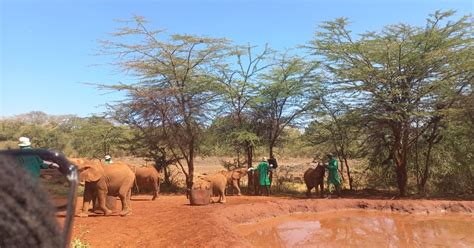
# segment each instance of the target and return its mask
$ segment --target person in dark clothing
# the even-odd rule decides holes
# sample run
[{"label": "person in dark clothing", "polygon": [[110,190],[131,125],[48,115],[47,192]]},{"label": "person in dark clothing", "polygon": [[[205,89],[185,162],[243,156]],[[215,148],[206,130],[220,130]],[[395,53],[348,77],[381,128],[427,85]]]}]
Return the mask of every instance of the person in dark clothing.
[{"label": "person in dark clothing", "polygon": [[278,164],[276,159],[273,155],[268,159],[269,169],[269,173],[270,187],[272,182],[273,176],[273,172],[276,168],[277,170]]}]

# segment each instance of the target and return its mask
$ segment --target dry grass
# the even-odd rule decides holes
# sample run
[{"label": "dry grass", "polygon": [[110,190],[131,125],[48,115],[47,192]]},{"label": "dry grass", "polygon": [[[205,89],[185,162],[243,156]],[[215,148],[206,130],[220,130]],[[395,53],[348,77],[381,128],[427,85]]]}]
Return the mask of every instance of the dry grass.
[{"label": "dry grass", "polygon": [[[286,158],[278,158],[279,167],[274,173],[274,184],[272,183],[276,188],[280,188],[282,192],[297,192],[305,192],[306,188],[303,179],[303,174],[308,168],[317,166],[311,161],[314,159],[307,157],[298,157],[294,158],[288,157]],[[231,162],[235,159],[231,157],[197,157],[195,160],[195,176],[214,173],[226,169],[223,165],[224,162]],[[360,181],[363,176],[362,169],[362,163],[355,161],[350,161],[349,165],[355,181],[361,182]],[[116,161],[120,161],[140,166],[152,166],[152,162],[148,162],[141,158],[131,157],[123,157],[113,160]],[[173,173],[172,173],[179,183],[180,188],[184,186],[184,175],[178,166],[171,166]],[[344,168],[344,175],[343,188],[349,188],[346,172],[346,168]],[[243,187],[246,187],[247,180],[241,181]],[[254,167],[258,165],[258,161],[254,161],[253,165]],[[360,182],[357,186],[363,188]],[[185,166],[184,160],[183,165]]]},{"label": "dry grass", "polygon": [[[194,164],[195,166],[195,172],[198,174],[207,174],[217,172],[224,169],[223,162],[232,162],[234,158],[228,157],[213,157],[197,157]],[[310,166],[309,163],[313,160],[310,158],[283,158],[278,160],[279,166],[280,168],[288,167],[298,173],[303,173]],[[114,159],[114,161],[120,161],[131,164],[139,166],[152,166],[153,163],[149,161],[145,161],[144,159],[135,157],[122,157]],[[257,166],[258,161],[254,161],[254,166]]]}]

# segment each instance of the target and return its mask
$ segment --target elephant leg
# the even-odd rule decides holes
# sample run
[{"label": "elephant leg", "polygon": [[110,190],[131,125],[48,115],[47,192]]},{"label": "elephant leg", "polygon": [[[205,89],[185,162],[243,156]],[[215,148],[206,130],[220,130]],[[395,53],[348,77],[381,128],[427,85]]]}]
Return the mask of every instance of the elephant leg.
[{"label": "elephant leg", "polygon": [[96,191],[93,195],[92,206],[92,210],[90,210],[90,211],[94,212],[98,210],[99,210],[100,207],[99,206],[98,197]]},{"label": "elephant leg", "polygon": [[341,188],[341,184],[337,184],[339,185],[335,185],[336,191],[337,196],[340,197],[341,197],[341,193],[342,189]]},{"label": "elephant leg", "polygon": [[307,198],[311,198],[311,193],[312,187],[308,186],[307,185],[307,190],[306,194]]},{"label": "elephant leg", "polygon": [[98,195],[98,200],[100,209],[104,212],[104,215],[109,215],[113,212],[111,210],[107,208],[106,204],[107,192],[100,192],[99,190],[97,197]]},{"label": "elephant leg", "polygon": [[240,196],[241,196],[241,191],[239,187],[238,180],[233,180],[232,183],[232,190],[235,188],[237,191],[237,195]]},{"label": "elephant leg", "polygon": [[[99,206],[97,192],[94,190],[89,190],[92,191],[92,195],[91,199],[92,203],[92,208],[88,209],[89,212],[97,212],[95,211],[99,210]],[[83,190],[86,191],[86,189]]]},{"label": "elephant leg", "polygon": [[153,182],[153,186],[154,188],[153,192],[153,196],[152,200],[155,200],[158,196],[159,198],[160,184],[159,177],[157,180]]},{"label": "elephant leg", "polygon": [[323,198],[324,196],[324,183],[325,182],[321,181],[319,187],[320,185],[320,197]]},{"label": "elephant leg", "polygon": [[78,215],[80,217],[87,217],[88,215],[89,206],[90,202],[94,200],[94,194],[92,186],[87,183],[86,182],[85,186],[83,198],[83,205],[81,211]]},{"label": "elephant leg", "polygon": [[221,194],[221,196],[219,198],[219,202],[224,203],[226,202],[224,190]]},{"label": "elephant leg", "polygon": [[131,191],[132,192],[130,188],[127,194],[126,199],[126,200],[128,203],[128,208],[131,212],[132,209],[131,204],[131,193],[132,195]]},{"label": "elephant leg", "polygon": [[131,195],[131,187],[128,189],[120,189],[119,192],[119,197],[121,201],[122,205],[122,211],[120,212],[120,216],[124,216],[131,215],[132,212],[131,209],[130,199]]},{"label": "elephant leg", "polygon": [[252,190],[254,187],[254,183],[255,185],[253,178],[253,173],[252,175],[249,171],[248,176],[247,194],[250,195],[252,194]]},{"label": "elephant leg", "polygon": [[257,180],[254,178],[253,181],[253,187],[254,195],[258,195],[258,184],[259,184]]}]

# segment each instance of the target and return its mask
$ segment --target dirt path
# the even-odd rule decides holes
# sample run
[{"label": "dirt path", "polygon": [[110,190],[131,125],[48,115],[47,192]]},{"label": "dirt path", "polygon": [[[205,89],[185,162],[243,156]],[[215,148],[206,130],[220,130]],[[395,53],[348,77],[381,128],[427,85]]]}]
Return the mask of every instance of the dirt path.
[{"label": "dirt path", "polygon": [[[446,201],[424,200],[380,200],[358,199],[293,199],[282,197],[227,197],[227,204],[213,204],[205,206],[189,206],[187,199],[183,196],[162,196],[155,201],[149,200],[152,196],[133,196],[133,215],[124,218],[116,215],[107,217],[96,215],[85,218],[76,218],[72,238],[78,238],[94,247],[249,247],[250,243],[240,236],[234,227],[238,224],[252,222],[265,218],[269,218],[296,212],[321,212],[329,210],[350,209],[372,209],[392,212],[441,214],[449,212],[469,214],[471,218],[474,213],[474,201]],[[78,199],[78,204],[82,204],[82,199]]]}]

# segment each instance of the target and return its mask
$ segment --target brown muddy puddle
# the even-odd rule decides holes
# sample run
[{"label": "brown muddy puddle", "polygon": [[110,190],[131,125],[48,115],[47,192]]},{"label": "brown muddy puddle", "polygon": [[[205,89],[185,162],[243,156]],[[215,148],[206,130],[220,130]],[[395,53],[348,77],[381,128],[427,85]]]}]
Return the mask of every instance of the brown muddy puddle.
[{"label": "brown muddy puddle", "polygon": [[238,226],[238,231],[256,247],[474,247],[474,215],[452,214],[424,215],[390,213],[378,211],[356,210],[345,210],[317,213],[302,213],[276,217],[249,224],[242,224]]}]

